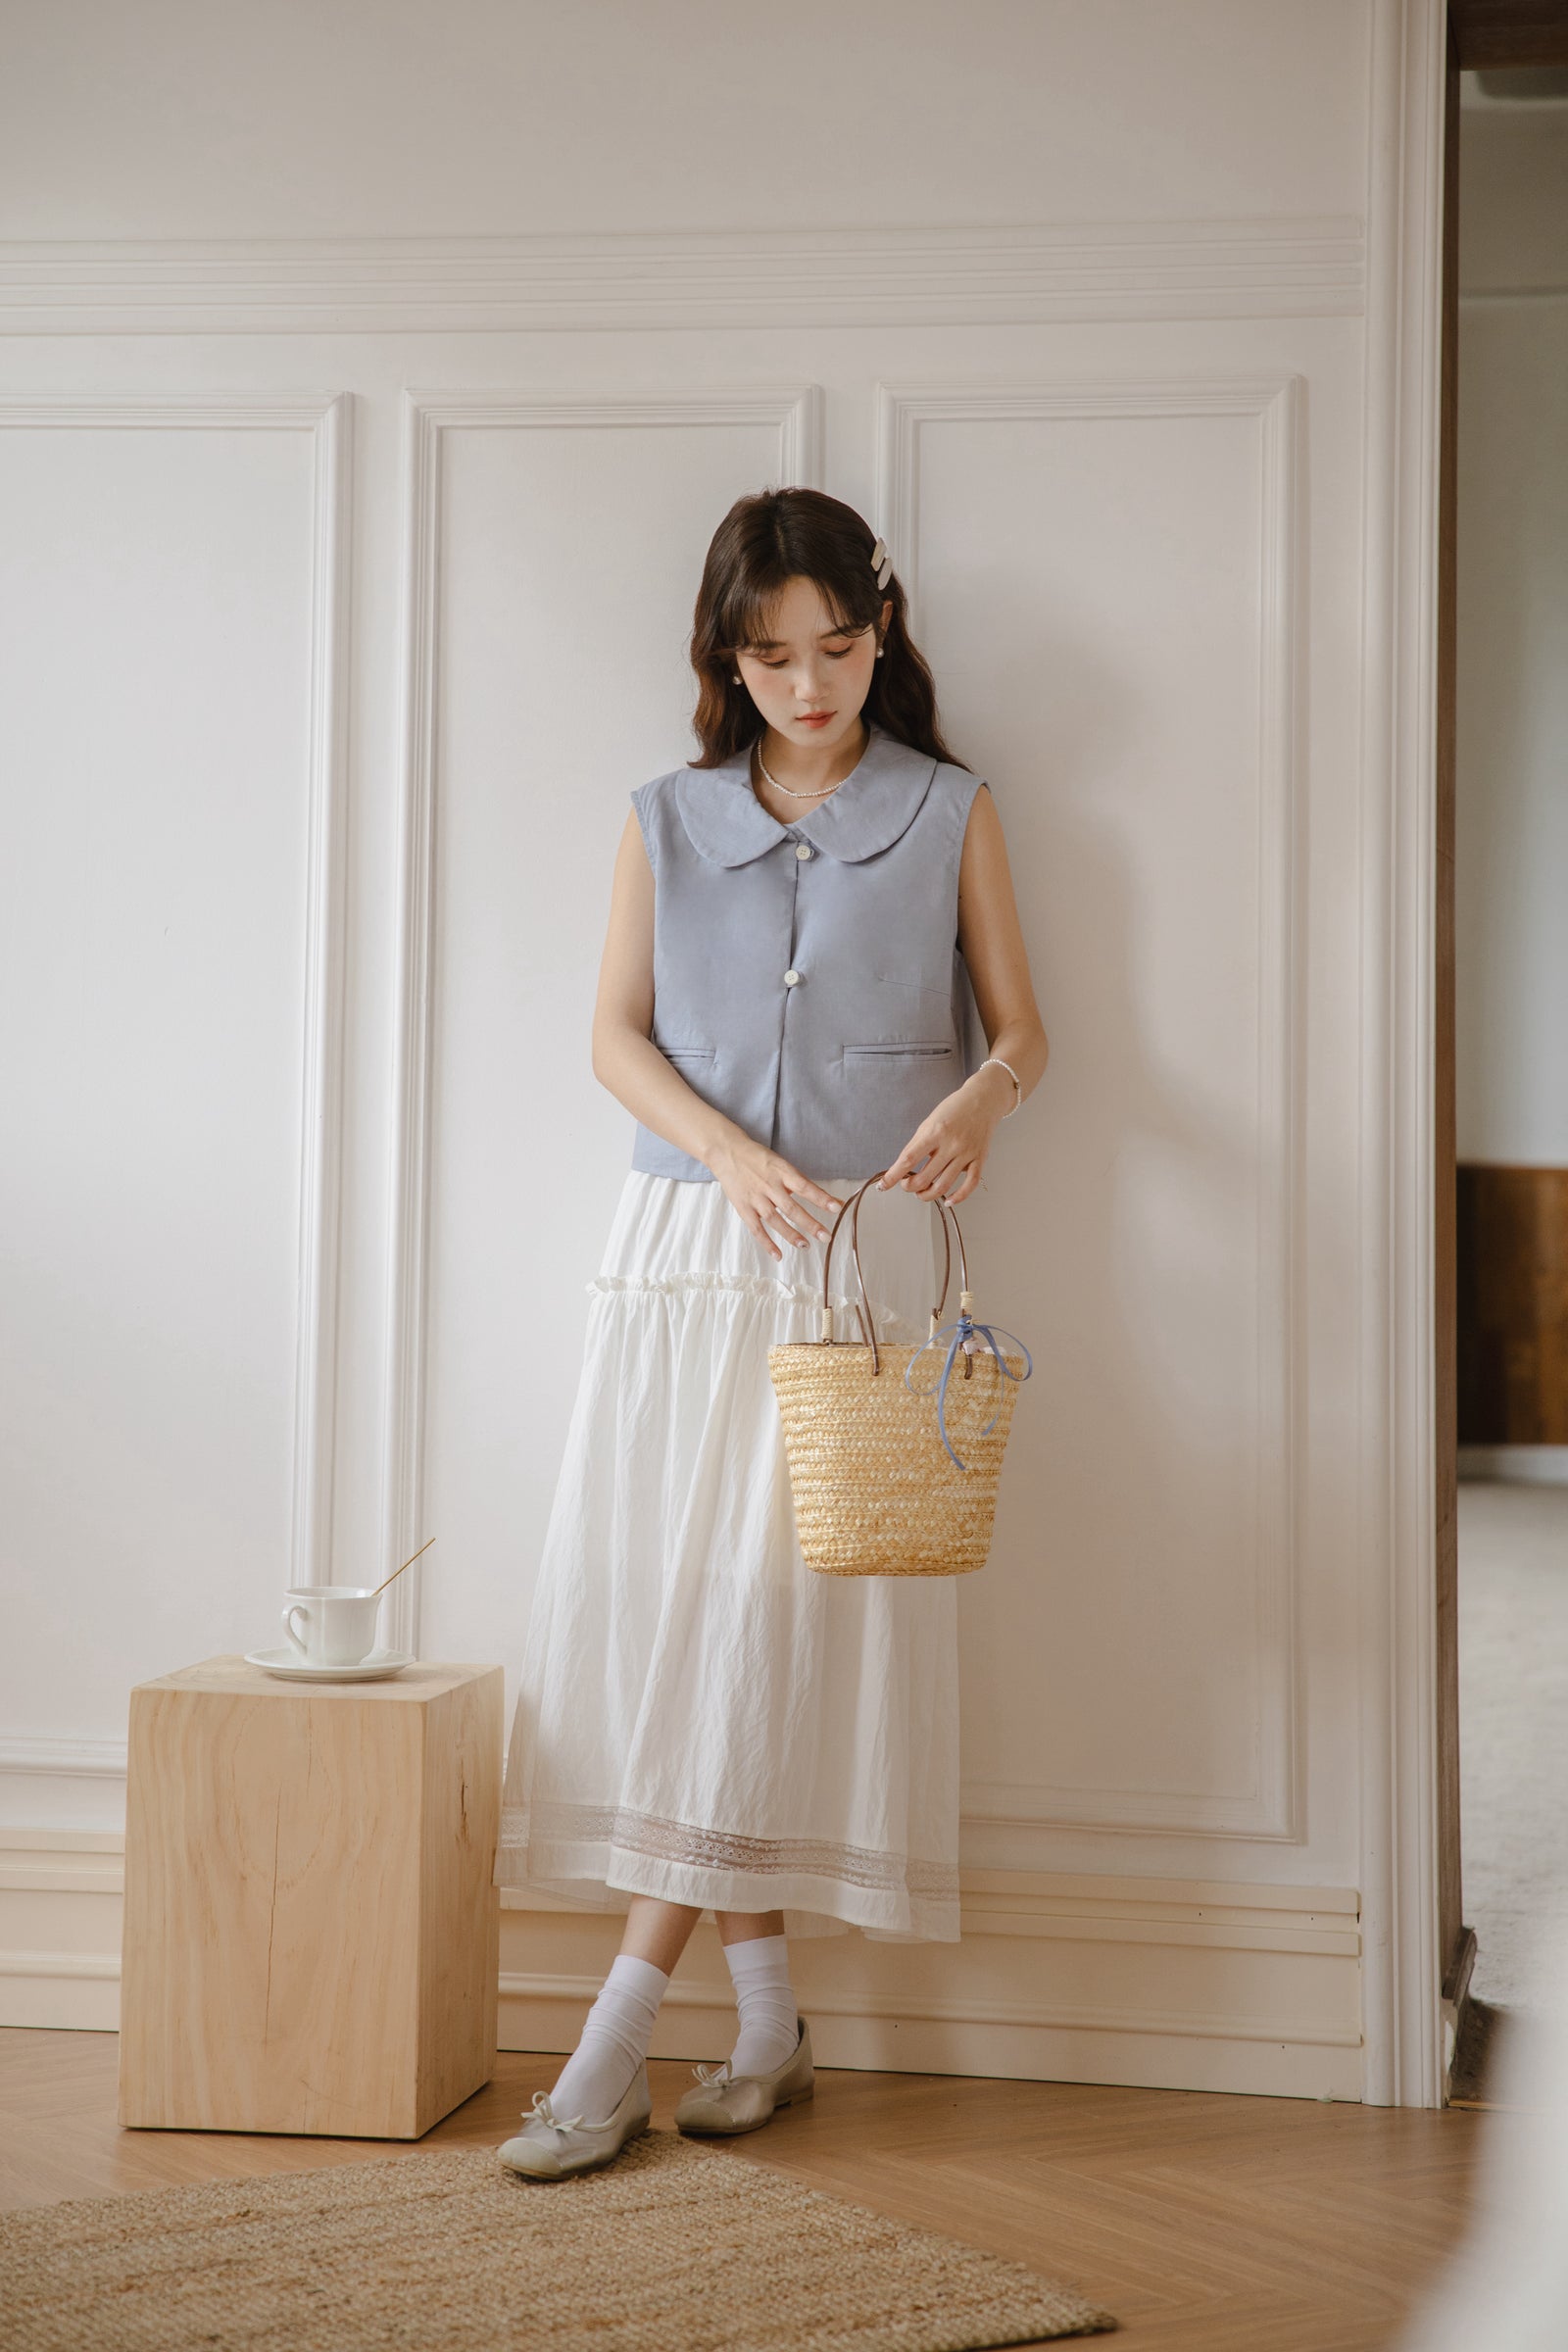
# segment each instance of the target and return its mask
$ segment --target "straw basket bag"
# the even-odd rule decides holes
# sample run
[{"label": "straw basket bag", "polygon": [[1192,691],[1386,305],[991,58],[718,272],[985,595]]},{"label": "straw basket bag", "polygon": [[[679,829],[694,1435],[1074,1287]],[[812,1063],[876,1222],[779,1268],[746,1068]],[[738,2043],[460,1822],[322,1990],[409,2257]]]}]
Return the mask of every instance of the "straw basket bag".
[{"label": "straw basket bag", "polygon": [[[999,1336],[1021,1349],[1021,1356],[1006,1356],[992,1326],[972,1322],[966,1257],[956,1211],[933,1200],[942,1222],[945,1250],[942,1288],[927,1340],[917,1346],[877,1342],[858,1252],[858,1205],[874,1175],[845,1199],[833,1223],[824,1256],[820,1339],[771,1346],[767,1361],[780,1410],[800,1543],[808,1567],[832,1575],[953,1575],[981,1568],[989,1553],[999,1479],[1018,1384],[1033,1371],[1029,1350],[1008,1332]],[[834,1247],[847,1210],[858,1294],[856,1303],[864,1342],[834,1340],[829,1279]],[[953,1261],[948,1220],[958,1241],[961,1286],[957,1320],[940,1325]],[[917,1360],[950,1334],[938,1380],[920,1389],[911,1377]]]}]

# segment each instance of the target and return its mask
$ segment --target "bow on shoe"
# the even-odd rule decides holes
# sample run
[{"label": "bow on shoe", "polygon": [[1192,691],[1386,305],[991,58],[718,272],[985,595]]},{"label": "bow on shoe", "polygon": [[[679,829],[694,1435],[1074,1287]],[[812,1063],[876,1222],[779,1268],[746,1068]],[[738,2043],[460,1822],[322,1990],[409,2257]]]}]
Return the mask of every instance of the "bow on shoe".
[{"label": "bow on shoe", "polygon": [[699,2082],[706,2088],[720,2088],[733,2080],[731,2060],[727,2058],[716,2067],[708,2068],[698,2064],[692,2070]]},{"label": "bow on shoe", "polygon": [[532,2102],[532,2113],[523,2119],[529,2122],[538,2122],[564,2133],[570,2132],[582,2126],[584,2119],[583,2115],[567,2120],[559,2118],[554,2112],[549,2093],[540,2091],[534,2094]]},{"label": "bow on shoe", "polygon": [[[1023,1353],[1026,1369],[1021,1375],[1012,1372],[996,1341],[999,1327],[974,1322],[967,1313],[962,1313],[953,1322],[938,1327],[912,1354],[906,1368],[905,1385],[914,1395],[931,1394],[915,1388],[909,1377],[919,1356],[946,1335],[952,1333],[938,1386],[938,1425],[945,1446],[957,1467],[965,1472],[971,1466],[959,1459],[946,1432],[945,1407],[948,1386],[957,1354],[961,1348],[968,1359],[975,1353],[977,1333],[989,1346],[998,1368],[1005,1378],[1022,1381],[1032,1374],[1032,1358],[1028,1348],[1017,1336],[1002,1330],[1000,1337],[1017,1347]],[[985,1437],[995,1425],[996,1413],[979,1434]],[[964,1377],[970,1377],[972,1367],[966,1359]]]}]

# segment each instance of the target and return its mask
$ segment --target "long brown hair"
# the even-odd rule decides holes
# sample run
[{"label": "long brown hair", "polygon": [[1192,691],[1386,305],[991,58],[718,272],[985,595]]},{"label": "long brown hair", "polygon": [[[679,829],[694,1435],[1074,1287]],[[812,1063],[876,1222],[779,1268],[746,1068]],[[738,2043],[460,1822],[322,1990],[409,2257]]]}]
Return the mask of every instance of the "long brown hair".
[{"label": "long brown hair", "polygon": [[941,761],[963,767],[942,738],[931,670],[907,632],[906,594],[895,572],[880,589],[870,560],[876,536],[854,508],[816,489],[789,486],[742,496],[725,514],[710,544],[696,603],[690,656],[700,686],[693,723],[702,753],[688,764],[699,769],[727,764],[760,736],[764,725],[751,696],[733,675],[735,654],[766,640],[771,611],[789,578],[801,575],[814,582],[837,627],[857,633],[878,622],[884,600],[893,606],[861,714],[903,743]]}]

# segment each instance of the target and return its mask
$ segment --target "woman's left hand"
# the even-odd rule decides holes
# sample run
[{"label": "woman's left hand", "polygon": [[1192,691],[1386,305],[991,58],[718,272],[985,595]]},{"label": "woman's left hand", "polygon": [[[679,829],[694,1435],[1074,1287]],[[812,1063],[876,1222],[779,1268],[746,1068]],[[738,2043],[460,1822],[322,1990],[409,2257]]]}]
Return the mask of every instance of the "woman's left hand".
[{"label": "woman's left hand", "polygon": [[994,1063],[978,1070],[930,1111],[879,1181],[878,1190],[900,1186],[921,1199],[941,1198],[954,1206],[969,1198],[978,1186],[998,1123],[1013,1103],[1014,1090],[1007,1072]]}]

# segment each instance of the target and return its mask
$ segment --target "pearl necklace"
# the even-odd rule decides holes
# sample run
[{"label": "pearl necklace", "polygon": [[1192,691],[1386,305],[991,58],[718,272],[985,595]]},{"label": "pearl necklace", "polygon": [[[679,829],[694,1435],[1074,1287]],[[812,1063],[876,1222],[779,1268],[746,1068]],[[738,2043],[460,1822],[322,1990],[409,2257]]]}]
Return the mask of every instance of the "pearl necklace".
[{"label": "pearl necklace", "polygon": [[[759,742],[757,749],[758,765],[762,776],[774,789],[787,797],[808,799],[825,797],[837,791],[842,783],[849,780],[847,776],[831,786],[810,791],[799,791],[783,786],[764,765]],[[849,774],[857,772],[853,768]]]}]

